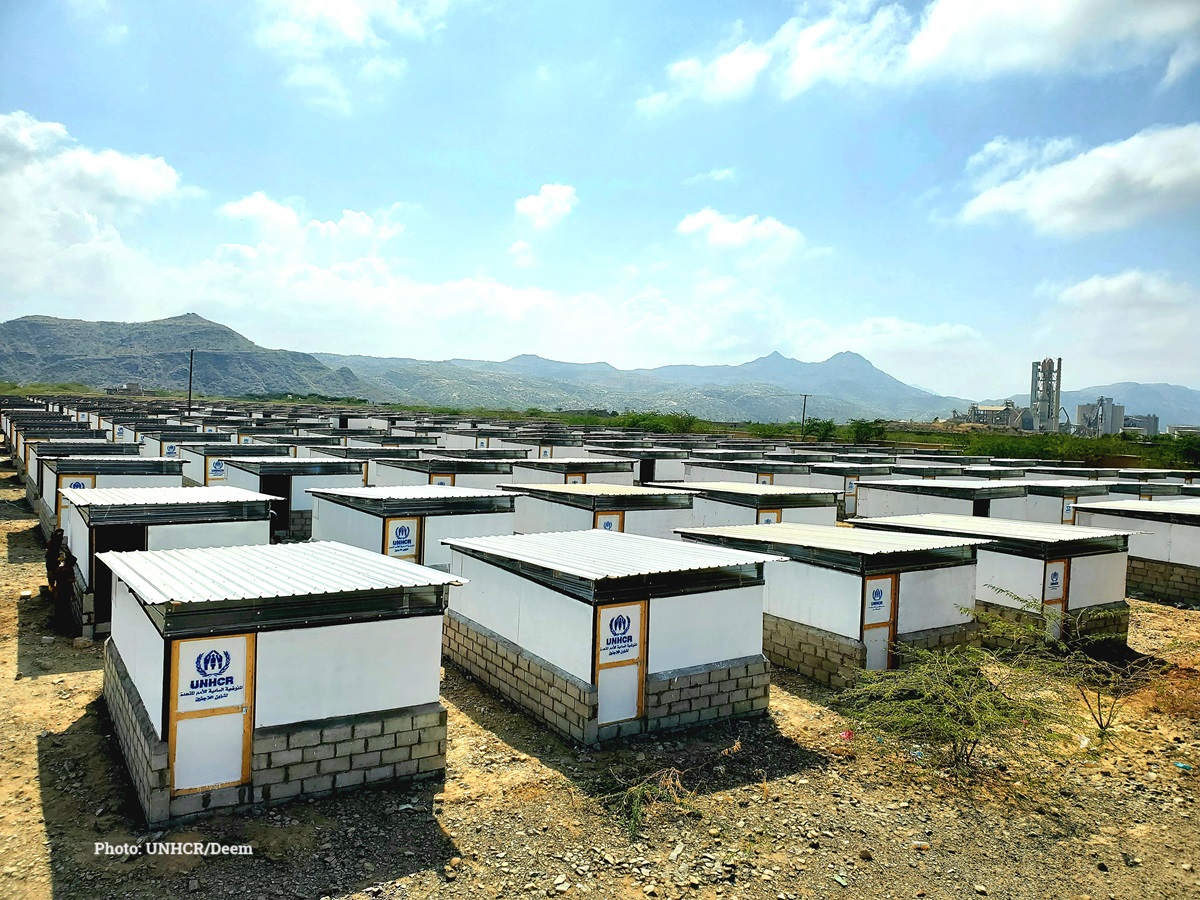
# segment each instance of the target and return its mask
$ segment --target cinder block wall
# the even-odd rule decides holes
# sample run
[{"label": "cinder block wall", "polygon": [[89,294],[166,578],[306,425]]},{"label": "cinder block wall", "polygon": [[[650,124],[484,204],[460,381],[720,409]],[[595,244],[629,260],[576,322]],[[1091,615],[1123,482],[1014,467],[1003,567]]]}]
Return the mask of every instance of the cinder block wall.
[{"label": "cinder block wall", "polygon": [[[1063,631],[1065,640],[1069,642],[1072,637],[1084,637],[1097,638],[1102,636],[1123,641],[1127,639],[1130,614],[1128,604],[1123,600],[1112,603],[1088,607],[1079,610],[1069,610],[1063,618]],[[977,599],[976,606],[981,612],[993,615],[1004,621],[1031,627],[1038,633],[1045,631],[1045,618],[1039,614]],[[984,631],[981,636],[983,645],[991,647],[1010,647],[1014,642],[1005,637],[990,636]]]},{"label": "cinder block wall", "polygon": [[1200,602],[1200,568],[1180,564],[1140,558],[1130,556],[1127,565],[1127,590],[1130,595],[1156,600]]},{"label": "cinder block wall", "polygon": [[547,724],[565,738],[587,745],[594,744],[600,739],[596,722],[598,717],[598,697],[596,687],[576,678],[546,661],[528,654],[512,642],[453,610],[448,610],[444,616],[443,651],[449,661]]},{"label": "cinder block wall", "polygon": [[665,730],[731,718],[765,714],[769,703],[770,663],[763,655],[756,655],[722,662],[718,664],[650,674],[646,678],[646,714],[648,731]]},{"label": "cinder block wall", "polygon": [[353,716],[255,730],[251,774],[254,802],[276,802],[298,796],[322,796],[372,783],[401,779],[412,780],[433,777],[445,770],[447,738],[447,711],[438,702]]},{"label": "cinder block wall", "polygon": [[866,649],[863,642],[769,614],[764,614],[764,654],[775,665],[794,670],[818,682],[838,689],[854,684],[866,664]]},{"label": "cinder block wall", "polygon": [[104,670],[103,693],[122,753],[140,803],[149,823],[156,824],[167,821],[170,817],[169,760],[167,743],[156,736],[148,714],[133,684],[117,649],[110,640],[104,644]]},{"label": "cinder block wall", "polygon": [[289,518],[288,529],[290,538],[297,540],[310,540],[312,533],[312,510],[291,510]]}]

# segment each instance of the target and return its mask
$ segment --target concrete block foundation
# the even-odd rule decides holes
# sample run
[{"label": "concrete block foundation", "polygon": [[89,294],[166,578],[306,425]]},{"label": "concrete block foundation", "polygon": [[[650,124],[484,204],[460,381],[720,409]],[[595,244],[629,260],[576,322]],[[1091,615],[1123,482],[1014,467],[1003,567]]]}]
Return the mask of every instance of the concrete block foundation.
[{"label": "concrete block foundation", "polygon": [[773,664],[796,671],[820,683],[836,688],[846,687],[854,683],[866,664],[866,646],[860,641],[768,614],[764,614],[764,653]]},{"label": "concrete block foundation", "polygon": [[1127,590],[1131,596],[1160,601],[1182,601],[1200,604],[1200,568],[1176,563],[1169,563],[1130,556],[1127,565]]},{"label": "concrete block foundation", "polygon": [[532,655],[510,641],[451,609],[444,617],[443,650],[447,660],[537,718],[565,738],[588,746],[645,732],[683,728],[724,719],[765,714],[768,704],[770,679],[768,659],[760,655],[699,667],[646,674],[642,718],[600,726],[597,688]]}]

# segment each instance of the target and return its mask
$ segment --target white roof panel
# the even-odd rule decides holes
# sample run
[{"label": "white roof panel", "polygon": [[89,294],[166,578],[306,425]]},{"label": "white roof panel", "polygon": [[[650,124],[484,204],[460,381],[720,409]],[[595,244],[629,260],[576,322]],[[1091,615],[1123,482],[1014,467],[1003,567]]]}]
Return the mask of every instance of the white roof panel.
[{"label": "white roof panel", "polygon": [[[947,514],[927,513],[851,520],[851,524],[870,527],[872,522],[902,528],[906,526],[955,534],[967,534],[996,539],[1015,539],[1041,543],[1056,543],[1132,535],[1136,531],[1103,529],[1066,524],[1046,523],[1020,520]],[[1102,504],[1089,504],[1075,509],[1091,509]]]},{"label": "white roof panel", "polygon": [[267,501],[279,499],[273,496],[228,486],[213,486],[209,487],[140,487],[120,488],[60,489],[62,497],[76,506],[134,506],[215,503],[241,503]]},{"label": "white roof panel", "polygon": [[103,553],[96,555],[147,604],[180,603],[316,596],[465,583],[464,579],[378,553],[334,542],[309,542],[305,543]]},{"label": "white roof panel", "polygon": [[840,551],[864,555],[927,551],[985,544],[989,540],[960,537],[942,537],[912,533],[902,533],[808,524],[783,522],[769,525],[749,525],[675,529],[680,535],[709,535],[774,544]]},{"label": "white roof panel", "polygon": [[459,498],[481,498],[507,496],[512,494],[500,490],[436,485],[416,485],[414,486],[381,486],[346,488],[308,488],[306,492],[321,496],[336,496],[376,500],[402,500],[406,501],[450,499]]},{"label": "white roof panel", "polygon": [[672,572],[697,571],[783,560],[777,556],[680,542],[674,540],[598,530],[575,531],[474,538],[445,538],[442,543],[456,549],[471,550],[577,576],[595,581]]}]

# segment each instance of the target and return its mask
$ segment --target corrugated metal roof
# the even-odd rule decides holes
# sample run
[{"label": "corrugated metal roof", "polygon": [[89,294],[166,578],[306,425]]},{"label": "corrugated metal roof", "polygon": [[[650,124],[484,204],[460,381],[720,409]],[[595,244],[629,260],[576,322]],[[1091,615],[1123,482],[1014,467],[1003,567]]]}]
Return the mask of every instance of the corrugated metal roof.
[{"label": "corrugated metal roof", "polygon": [[1149,517],[1171,514],[1190,516],[1200,516],[1200,498],[1182,498],[1178,500],[1157,500],[1153,501],[1127,500],[1082,504],[1076,507],[1077,511],[1105,511],[1118,513],[1125,512],[1144,514],[1149,514]]},{"label": "corrugated metal roof", "polygon": [[595,457],[559,457],[522,459],[514,461],[514,467],[544,469],[577,468],[581,471],[585,471],[590,468],[598,469],[607,467],[611,468],[616,464],[623,470],[632,470],[633,461],[627,458],[593,456]]},{"label": "corrugated metal roof", "polygon": [[841,495],[842,491],[830,488],[720,481],[702,482],[652,482],[655,487],[674,487],[689,491],[702,493],[706,491],[714,492],[742,494],[750,496],[780,496],[826,494]]},{"label": "corrugated metal roof", "polygon": [[867,555],[928,551],[986,544],[989,540],[960,537],[942,537],[910,533],[899,533],[797,523],[782,522],[775,524],[676,529],[681,535],[702,537],[708,535],[773,544],[815,548]]},{"label": "corrugated metal roof", "polygon": [[510,496],[508,492],[490,489],[434,485],[417,485],[415,486],[377,486],[357,488],[309,488],[305,492],[320,496],[336,496],[378,500],[399,500],[404,501],[437,500],[455,498],[480,498]]},{"label": "corrugated metal roof", "polygon": [[314,596],[465,583],[464,579],[381,554],[335,542],[311,542],[303,543],[212,548],[101,553],[96,555],[146,603],[202,603],[212,601]]},{"label": "corrugated metal roof", "polygon": [[257,502],[281,499],[276,497],[229,486],[213,486],[209,487],[142,487],[120,488],[60,489],[61,496],[76,506],[141,506]]},{"label": "corrugated metal roof", "polygon": [[674,485],[666,486],[643,486],[597,483],[569,484],[521,484],[517,483],[498,485],[502,490],[519,492],[533,491],[585,496],[625,496],[629,497],[673,495],[689,495],[688,491],[677,489]]},{"label": "corrugated metal roof", "polygon": [[[951,534],[967,534],[995,538],[1015,539],[1040,543],[1056,543],[1124,536],[1136,533],[1135,531],[1102,529],[1075,525],[1035,522],[1020,520],[929,513],[898,516],[873,517],[869,519],[851,519],[851,524],[868,528],[878,525],[900,528],[907,527],[934,530]],[[1100,504],[1088,504],[1075,509],[1092,508]]]},{"label": "corrugated metal roof", "polygon": [[191,462],[173,457],[164,457],[158,456],[150,457],[131,454],[127,456],[120,454],[110,455],[91,455],[47,456],[40,457],[45,461],[65,462],[69,464],[77,462],[100,461],[113,464],[145,462],[175,462],[190,466]]},{"label": "corrugated metal roof", "polygon": [[594,581],[675,572],[708,570],[783,560],[778,556],[684,543],[673,540],[598,530],[587,530],[477,538],[447,538],[440,542],[446,545],[566,573]]}]

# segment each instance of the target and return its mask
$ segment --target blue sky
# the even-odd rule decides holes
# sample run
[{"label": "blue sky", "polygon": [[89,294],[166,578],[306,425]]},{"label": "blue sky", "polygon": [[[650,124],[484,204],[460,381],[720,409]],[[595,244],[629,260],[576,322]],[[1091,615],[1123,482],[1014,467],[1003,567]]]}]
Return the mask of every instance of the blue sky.
[{"label": "blue sky", "polygon": [[193,5],[116,0],[8,0],[0,11],[0,317],[41,314],[97,319],[148,319],[192,311],[225,323],[268,347],[423,358],[504,358],[521,353],[634,367],[679,363],[739,363],[775,350],[809,361],[852,349],[903,380],[956,396],[989,397],[1023,389],[1031,359],[1064,356],[1065,389],[1128,379],[1200,385],[1200,4],[1192,0],[944,0],[906,2],[585,4],[454,0],[217,0]]}]

